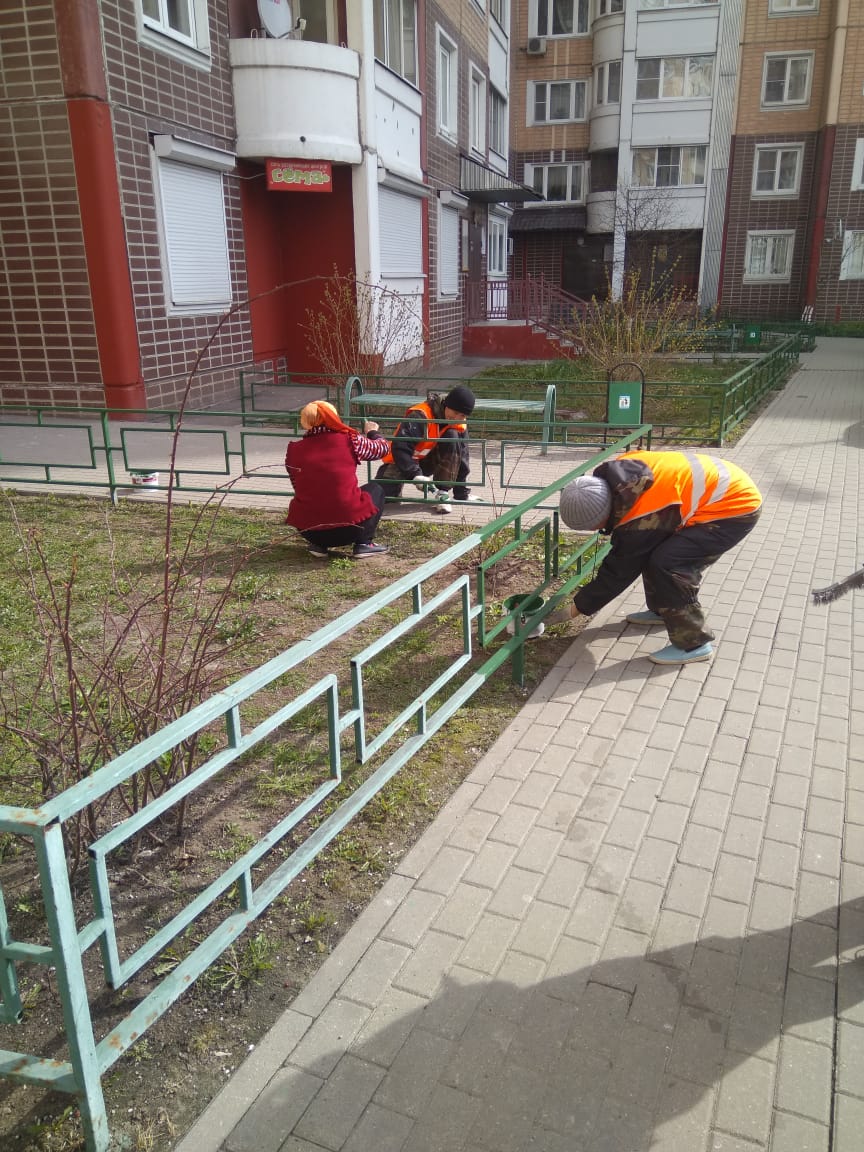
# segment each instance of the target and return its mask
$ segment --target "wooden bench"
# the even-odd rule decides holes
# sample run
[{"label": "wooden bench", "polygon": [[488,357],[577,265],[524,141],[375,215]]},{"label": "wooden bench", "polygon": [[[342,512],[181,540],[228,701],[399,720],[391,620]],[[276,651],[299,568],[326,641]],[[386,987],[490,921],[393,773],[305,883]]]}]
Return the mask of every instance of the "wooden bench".
[{"label": "wooden bench", "polygon": [[[542,449],[544,456],[553,433],[556,402],[556,386],[550,383],[546,387],[544,399],[494,398],[476,397],[475,412],[535,413],[542,416]],[[365,392],[360,377],[351,375],[346,382],[343,415],[347,421],[354,413],[365,418],[369,409],[394,406],[405,409],[427,400],[427,395],[417,394],[377,393]]]}]

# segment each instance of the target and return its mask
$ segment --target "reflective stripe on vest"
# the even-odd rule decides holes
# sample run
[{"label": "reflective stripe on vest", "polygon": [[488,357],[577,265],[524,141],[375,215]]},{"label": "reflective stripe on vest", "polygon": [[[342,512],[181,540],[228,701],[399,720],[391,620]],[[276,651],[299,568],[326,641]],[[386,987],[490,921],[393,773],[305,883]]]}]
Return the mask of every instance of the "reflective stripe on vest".
[{"label": "reflective stripe on vest", "polygon": [[[410,417],[413,413],[422,413],[422,417],[426,422],[426,433],[427,439],[419,442],[414,448],[412,454],[415,460],[421,459],[429,454],[436,446],[442,434],[450,428],[462,433],[467,430],[467,424],[445,424],[440,427],[429,403],[423,402],[406,410],[406,416]],[[383,463],[393,463],[392,445],[390,450],[383,459]],[[397,428],[394,437],[398,438],[399,428]]]},{"label": "reflective stripe on vest", "polygon": [[697,512],[722,500],[729,488],[731,477],[728,469],[723,461],[709,456],[704,457],[717,470],[718,476],[709,499],[704,500],[709,482],[701,458],[698,454],[684,450],[683,454],[690,464],[692,477],[689,509],[682,508],[682,526],[687,524]]}]

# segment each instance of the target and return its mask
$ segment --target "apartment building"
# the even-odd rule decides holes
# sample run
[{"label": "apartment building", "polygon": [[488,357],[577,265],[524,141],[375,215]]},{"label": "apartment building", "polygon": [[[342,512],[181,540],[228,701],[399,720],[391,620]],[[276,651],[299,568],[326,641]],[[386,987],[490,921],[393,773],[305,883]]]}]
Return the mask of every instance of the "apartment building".
[{"label": "apartment building", "polygon": [[703,304],[743,318],[798,318],[806,308],[819,320],[861,317],[864,247],[861,231],[864,118],[862,43],[863,0],[552,0],[523,0],[513,14],[512,164],[514,176],[545,196],[544,202],[518,208],[509,225],[515,243],[512,275],[552,279],[576,297],[618,290],[627,268],[662,276],[694,293]]},{"label": "apartment building", "polygon": [[0,348],[0,394],[5,400],[141,408],[176,405],[194,369],[190,399],[197,406],[236,397],[238,370],[251,363],[313,373],[321,364],[304,328],[334,270],[370,285],[373,298],[399,310],[399,358],[443,362],[460,353],[468,292],[485,291],[486,277],[506,277],[509,205],[533,194],[508,177],[510,42],[507,0],[11,0],[0,10],[0,109],[7,148],[0,171]]},{"label": "apartment building", "polygon": [[760,318],[811,316],[827,322],[864,319],[864,0],[761,0],[748,4],[742,23],[737,112],[729,163],[730,173],[719,298],[722,310],[733,315]]}]

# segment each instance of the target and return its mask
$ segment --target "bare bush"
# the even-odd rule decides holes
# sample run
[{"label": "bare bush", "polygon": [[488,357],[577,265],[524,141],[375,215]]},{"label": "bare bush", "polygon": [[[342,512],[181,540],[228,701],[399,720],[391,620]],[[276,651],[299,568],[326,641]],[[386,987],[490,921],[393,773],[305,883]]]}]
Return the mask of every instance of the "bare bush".
[{"label": "bare bush", "polygon": [[304,330],[309,353],[318,360],[325,375],[342,377],[350,375],[379,374],[399,364],[401,374],[409,374],[420,365],[426,336],[420,296],[401,294],[365,279],[342,274],[335,268],[325,285],[320,308],[307,310]]}]

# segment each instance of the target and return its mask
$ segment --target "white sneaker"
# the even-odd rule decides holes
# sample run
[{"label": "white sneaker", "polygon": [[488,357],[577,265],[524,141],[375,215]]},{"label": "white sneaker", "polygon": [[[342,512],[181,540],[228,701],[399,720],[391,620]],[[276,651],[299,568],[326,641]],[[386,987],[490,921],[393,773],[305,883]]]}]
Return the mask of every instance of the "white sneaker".
[{"label": "white sneaker", "polygon": [[453,510],[452,506],[447,499],[439,499],[435,504],[433,508],[434,514],[443,515],[451,514]]},{"label": "white sneaker", "polygon": [[456,498],[458,503],[480,503],[484,502],[483,497],[476,495],[473,493],[469,493],[465,500]]}]

